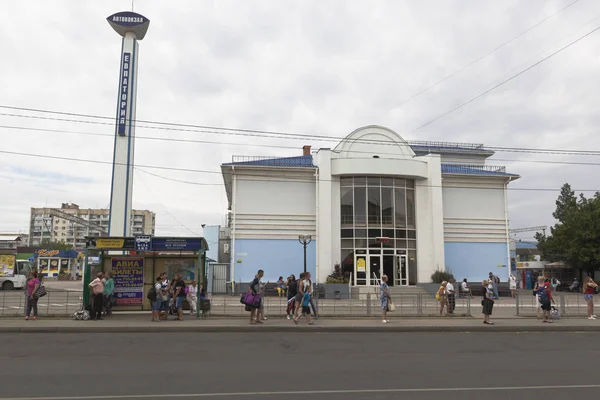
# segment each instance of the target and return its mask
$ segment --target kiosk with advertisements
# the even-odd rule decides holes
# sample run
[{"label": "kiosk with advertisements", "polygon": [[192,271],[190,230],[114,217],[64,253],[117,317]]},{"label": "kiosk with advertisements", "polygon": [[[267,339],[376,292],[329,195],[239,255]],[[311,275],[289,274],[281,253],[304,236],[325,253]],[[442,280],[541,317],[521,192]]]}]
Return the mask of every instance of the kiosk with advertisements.
[{"label": "kiosk with advertisements", "polygon": [[[172,280],[176,273],[181,273],[187,285],[196,278],[200,288],[206,288],[206,252],[208,248],[207,241],[201,237],[154,237],[146,234],[134,237],[86,237],[85,263],[83,284],[84,298],[84,307],[88,306],[90,301],[89,284],[96,276],[98,272],[112,272],[115,283],[115,289],[116,311],[130,311],[151,310],[151,305],[146,295],[154,284],[157,276],[164,272],[168,274],[168,279]],[[197,317],[204,308],[198,295]],[[89,261],[93,257],[98,257],[98,263],[94,265]]]}]

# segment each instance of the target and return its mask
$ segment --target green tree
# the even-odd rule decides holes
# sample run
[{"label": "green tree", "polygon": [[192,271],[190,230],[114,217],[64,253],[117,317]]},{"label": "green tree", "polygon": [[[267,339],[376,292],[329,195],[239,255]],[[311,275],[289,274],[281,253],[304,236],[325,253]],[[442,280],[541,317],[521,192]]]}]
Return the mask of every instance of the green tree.
[{"label": "green tree", "polygon": [[577,198],[569,185],[565,183],[556,202],[557,208],[553,215],[558,221],[550,230],[550,234],[546,236],[538,233],[535,237],[538,241],[538,248],[544,259],[551,261],[562,261],[574,267],[582,269],[589,273],[600,269],[600,194],[596,193],[592,198],[587,198],[582,194]]},{"label": "green tree", "polygon": [[40,243],[40,247],[45,249],[54,250],[69,250],[73,249],[72,245],[69,244],[63,241],[54,241],[49,239],[45,239]]}]

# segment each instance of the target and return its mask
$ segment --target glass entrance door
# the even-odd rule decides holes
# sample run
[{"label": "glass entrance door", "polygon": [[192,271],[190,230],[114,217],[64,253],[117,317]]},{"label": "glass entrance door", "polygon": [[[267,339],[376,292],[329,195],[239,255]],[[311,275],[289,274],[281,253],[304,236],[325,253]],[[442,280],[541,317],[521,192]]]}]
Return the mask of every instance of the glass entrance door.
[{"label": "glass entrance door", "polygon": [[409,270],[408,259],[407,255],[396,255],[396,262],[394,278],[394,286],[409,286]]},{"label": "glass entrance door", "polygon": [[378,286],[381,278],[381,274],[382,262],[381,263],[382,256],[377,254],[378,255],[369,254],[369,267],[368,271],[369,273],[370,285],[374,286]]},{"label": "glass entrance door", "polygon": [[355,256],[354,281],[356,285],[362,286],[367,285],[368,280],[368,276],[367,255],[365,254],[359,254]]}]

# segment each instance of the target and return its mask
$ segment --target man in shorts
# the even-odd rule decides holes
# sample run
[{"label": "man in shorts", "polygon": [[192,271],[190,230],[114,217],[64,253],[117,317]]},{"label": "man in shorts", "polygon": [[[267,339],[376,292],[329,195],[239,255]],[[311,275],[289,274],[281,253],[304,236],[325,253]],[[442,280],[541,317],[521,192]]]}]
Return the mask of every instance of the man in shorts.
[{"label": "man in shorts", "polygon": [[185,288],[186,288],[185,282],[182,278],[181,274],[177,272],[176,277],[174,284],[174,291],[173,298],[175,302],[177,313],[177,320],[180,321],[182,320],[183,311],[182,306],[183,308],[183,302],[186,298]]}]

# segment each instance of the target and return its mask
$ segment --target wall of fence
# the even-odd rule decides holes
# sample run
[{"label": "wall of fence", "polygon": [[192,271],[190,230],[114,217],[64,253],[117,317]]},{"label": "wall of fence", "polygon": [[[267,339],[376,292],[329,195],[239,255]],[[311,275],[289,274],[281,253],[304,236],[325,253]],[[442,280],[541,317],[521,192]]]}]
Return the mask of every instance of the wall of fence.
[{"label": "wall of fence", "polygon": [[[553,294],[554,302],[553,306],[555,306],[563,317],[587,317],[587,304],[581,293],[558,292]],[[515,301],[516,307],[516,315],[523,317],[534,317],[538,315],[538,304],[536,298],[531,290],[519,290]],[[600,304],[596,306],[600,308]]]},{"label": "wall of fence", "polygon": [[[38,316],[70,316],[76,311],[80,310],[82,305],[82,292],[56,291],[48,291],[46,295],[38,300]],[[2,290],[0,293],[0,316],[9,317],[23,316],[25,314],[26,300],[24,291],[8,291]]]}]

